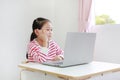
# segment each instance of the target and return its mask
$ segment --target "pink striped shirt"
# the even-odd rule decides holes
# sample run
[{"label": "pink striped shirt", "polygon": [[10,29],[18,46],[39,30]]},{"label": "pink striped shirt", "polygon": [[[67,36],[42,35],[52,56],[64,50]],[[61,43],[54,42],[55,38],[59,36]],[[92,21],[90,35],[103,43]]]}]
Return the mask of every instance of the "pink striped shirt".
[{"label": "pink striped shirt", "polygon": [[56,55],[63,57],[63,50],[61,49],[60,48],[56,43],[52,40],[49,41],[48,52],[46,53],[45,54],[42,50],[42,48],[35,39],[29,43],[28,46],[28,61],[33,62],[39,62],[40,63],[45,62],[49,60],[53,60],[52,59],[56,57],[54,56],[58,56]]}]

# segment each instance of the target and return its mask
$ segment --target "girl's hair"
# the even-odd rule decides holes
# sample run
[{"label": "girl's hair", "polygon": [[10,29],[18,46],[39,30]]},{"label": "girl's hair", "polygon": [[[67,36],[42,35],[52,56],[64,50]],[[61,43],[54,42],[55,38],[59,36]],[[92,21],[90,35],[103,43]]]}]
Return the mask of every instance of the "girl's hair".
[{"label": "girl's hair", "polygon": [[43,18],[40,17],[38,18],[33,21],[32,28],[33,31],[31,35],[30,40],[31,41],[36,38],[37,38],[37,36],[34,31],[36,29],[40,29],[38,30],[42,29],[43,25],[47,23],[48,22],[50,22],[50,20]]}]

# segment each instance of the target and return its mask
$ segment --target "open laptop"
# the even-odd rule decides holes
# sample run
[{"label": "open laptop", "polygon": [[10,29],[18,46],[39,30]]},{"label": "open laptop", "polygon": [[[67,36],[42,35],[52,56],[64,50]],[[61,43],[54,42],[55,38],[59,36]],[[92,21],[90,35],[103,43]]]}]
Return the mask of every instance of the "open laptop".
[{"label": "open laptop", "polygon": [[55,62],[53,61],[42,63],[50,66],[61,67],[66,67],[78,65],[83,64],[90,63],[93,59],[94,48],[96,36],[96,33],[86,33],[82,32],[84,33],[78,32],[68,32],[66,38],[64,52],[64,60],[62,61],[55,61]]}]

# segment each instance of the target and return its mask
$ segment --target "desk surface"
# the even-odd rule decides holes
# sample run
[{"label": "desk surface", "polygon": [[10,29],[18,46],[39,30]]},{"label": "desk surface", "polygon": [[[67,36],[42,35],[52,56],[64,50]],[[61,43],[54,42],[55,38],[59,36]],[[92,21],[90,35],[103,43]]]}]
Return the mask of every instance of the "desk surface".
[{"label": "desk surface", "polygon": [[21,68],[30,70],[44,72],[49,74],[53,74],[57,76],[68,78],[81,78],[90,77],[96,75],[105,73],[109,72],[120,71],[120,64],[109,63],[105,62],[100,62],[94,61],[88,64],[81,65],[69,67],[63,68],[54,67],[40,64],[36,63],[31,63],[21,64],[17,65]]}]

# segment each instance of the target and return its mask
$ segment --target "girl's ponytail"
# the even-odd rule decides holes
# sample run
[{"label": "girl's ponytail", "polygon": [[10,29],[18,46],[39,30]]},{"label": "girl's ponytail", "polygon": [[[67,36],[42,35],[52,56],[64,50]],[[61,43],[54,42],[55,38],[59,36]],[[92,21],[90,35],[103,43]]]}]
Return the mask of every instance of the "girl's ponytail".
[{"label": "girl's ponytail", "polygon": [[35,33],[33,31],[30,38],[30,42],[31,41],[37,37]]}]

